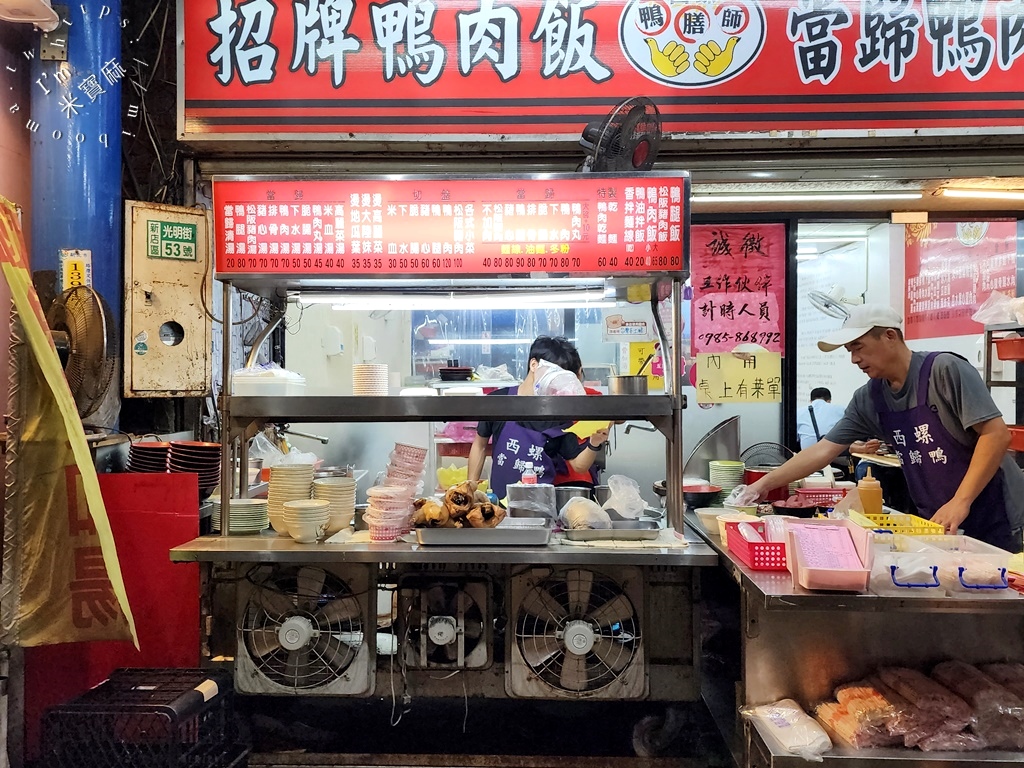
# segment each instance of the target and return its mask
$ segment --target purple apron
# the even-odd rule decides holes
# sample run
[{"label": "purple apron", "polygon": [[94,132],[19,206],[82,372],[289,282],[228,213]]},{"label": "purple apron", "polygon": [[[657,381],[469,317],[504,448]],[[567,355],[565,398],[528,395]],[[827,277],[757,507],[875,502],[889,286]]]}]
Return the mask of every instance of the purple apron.
[{"label": "purple apron", "polygon": [[[921,368],[917,391],[917,406],[902,412],[894,412],[889,409],[883,394],[884,381],[877,379],[870,381],[871,393],[881,425],[889,443],[899,458],[911,496],[921,516],[929,519],[955,495],[971,461],[973,449],[963,445],[944,427],[936,409],[928,405],[931,370],[938,351],[927,355]],[[1002,468],[1000,468],[972,504],[970,513],[961,525],[965,534],[1010,551],[1015,551],[1005,505]]]},{"label": "purple apron", "polygon": [[[490,477],[490,488],[500,500],[505,498],[507,485],[520,482],[524,463],[532,463],[539,483],[553,484],[556,471],[556,458],[544,451],[547,440],[564,435],[564,430],[557,426],[541,431],[532,429],[517,422],[507,421],[492,438],[492,467]],[[508,394],[516,396],[515,390],[511,389]],[[565,461],[558,457],[558,462]]]}]

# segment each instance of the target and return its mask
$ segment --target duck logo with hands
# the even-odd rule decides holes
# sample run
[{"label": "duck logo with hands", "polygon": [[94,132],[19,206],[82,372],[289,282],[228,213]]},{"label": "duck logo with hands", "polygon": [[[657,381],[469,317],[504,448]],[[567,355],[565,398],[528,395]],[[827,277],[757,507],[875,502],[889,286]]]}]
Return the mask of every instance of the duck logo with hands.
[{"label": "duck logo with hands", "polygon": [[764,12],[758,0],[707,0],[703,2],[683,3],[664,0],[633,0],[624,7],[620,22],[620,43],[627,59],[638,72],[655,81],[679,88],[701,88],[724,82],[738,75],[754,62],[764,47],[766,26]]}]

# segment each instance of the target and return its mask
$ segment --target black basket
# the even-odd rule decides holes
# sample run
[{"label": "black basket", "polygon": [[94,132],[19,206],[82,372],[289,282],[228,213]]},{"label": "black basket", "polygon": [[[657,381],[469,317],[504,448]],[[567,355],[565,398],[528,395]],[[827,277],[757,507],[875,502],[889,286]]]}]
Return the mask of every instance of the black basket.
[{"label": "black basket", "polygon": [[52,768],[224,768],[244,764],[248,749],[238,743],[232,707],[231,678],[221,673],[192,669],[118,669],[104,682],[71,702],[48,710],[44,719],[43,748],[45,763]]}]

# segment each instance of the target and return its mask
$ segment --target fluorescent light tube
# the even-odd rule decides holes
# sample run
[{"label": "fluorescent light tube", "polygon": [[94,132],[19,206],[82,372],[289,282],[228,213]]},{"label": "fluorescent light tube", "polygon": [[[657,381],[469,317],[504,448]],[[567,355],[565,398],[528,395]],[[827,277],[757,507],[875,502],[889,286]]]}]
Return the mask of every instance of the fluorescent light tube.
[{"label": "fluorescent light tube", "polygon": [[849,237],[816,237],[798,238],[797,242],[798,246],[801,244],[809,244],[813,243],[818,244],[841,243],[854,242],[867,242],[868,238],[865,236],[853,236]]},{"label": "fluorescent light tube", "polygon": [[816,193],[745,194],[718,194],[696,195],[691,198],[691,203],[769,203],[773,202],[860,201],[911,200],[923,198],[923,193],[823,193]]},{"label": "fluorescent light tube", "polygon": [[965,189],[950,189],[946,188],[941,191],[943,196],[964,198],[983,199],[1012,200],[1019,201],[1024,199],[1024,191],[998,190],[973,189],[969,190]]}]

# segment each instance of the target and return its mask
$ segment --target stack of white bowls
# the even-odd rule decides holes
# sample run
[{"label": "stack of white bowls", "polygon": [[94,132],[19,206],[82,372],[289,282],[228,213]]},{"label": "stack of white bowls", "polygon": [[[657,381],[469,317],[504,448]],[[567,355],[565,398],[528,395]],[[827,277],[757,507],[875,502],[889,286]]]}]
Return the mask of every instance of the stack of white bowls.
[{"label": "stack of white bowls", "polygon": [[285,536],[289,534],[284,518],[284,503],[296,500],[308,500],[311,496],[314,468],[312,464],[284,464],[271,467],[268,494],[268,511],[271,525],[279,535]]},{"label": "stack of white bowls", "polygon": [[348,477],[326,477],[313,480],[313,498],[327,500],[329,504],[329,521],[326,532],[326,536],[331,536],[350,526],[354,516],[356,492],[356,482],[354,478]]},{"label": "stack of white bowls", "polygon": [[711,460],[709,464],[710,484],[723,488],[717,499],[717,504],[722,504],[736,486],[742,484],[745,468],[744,462],[735,460]]},{"label": "stack of white bowls", "polygon": [[353,365],[353,394],[357,396],[361,395],[368,396],[385,396],[389,395],[388,386],[389,372],[387,364],[379,364],[366,363]]},{"label": "stack of white bowls", "polygon": [[330,519],[330,502],[324,499],[311,499],[310,498],[284,502],[284,510],[283,515],[288,533],[293,539],[301,543],[314,543],[324,537]]},{"label": "stack of white bowls", "polygon": [[[269,524],[268,503],[266,499],[258,499],[239,498],[230,500],[230,534],[247,534],[258,533],[266,528]],[[219,496],[211,496],[212,514],[211,524],[214,531],[221,531],[221,504]]]}]

